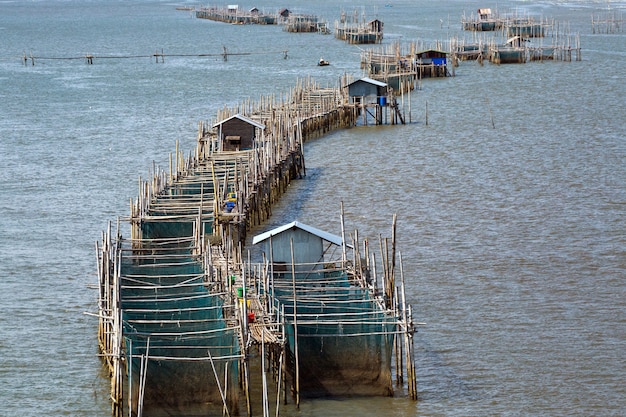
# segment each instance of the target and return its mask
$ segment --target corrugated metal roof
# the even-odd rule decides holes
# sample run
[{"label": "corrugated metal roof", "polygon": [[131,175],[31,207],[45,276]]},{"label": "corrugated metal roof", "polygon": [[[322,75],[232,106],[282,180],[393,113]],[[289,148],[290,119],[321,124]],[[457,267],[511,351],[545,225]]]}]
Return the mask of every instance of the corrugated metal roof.
[{"label": "corrugated metal roof", "polygon": [[506,44],[520,43],[523,41],[529,41],[518,35],[517,35],[510,38],[506,41]]},{"label": "corrugated metal roof", "polygon": [[338,246],[341,246],[343,241],[341,237],[325,232],[297,221],[295,221],[290,223],[271,230],[258,235],[253,238],[253,245],[268,239],[272,236],[274,236],[293,228],[297,228],[319,237]]},{"label": "corrugated metal roof", "polygon": [[434,49],[427,49],[425,50],[419,51],[415,53],[415,55],[424,54],[422,53],[431,52],[436,52],[441,53],[447,55],[447,52],[445,51]]},{"label": "corrugated metal roof", "polygon": [[251,119],[240,114],[236,114],[226,119],[214,124],[212,127],[216,127],[234,118],[237,118],[256,127],[260,129],[265,129],[265,125],[259,123]]},{"label": "corrugated metal roof", "polygon": [[387,84],[383,82],[376,80],[373,79],[368,77],[364,77],[349,84],[347,85],[349,86],[358,82],[361,81],[371,84],[381,87],[387,87]]}]

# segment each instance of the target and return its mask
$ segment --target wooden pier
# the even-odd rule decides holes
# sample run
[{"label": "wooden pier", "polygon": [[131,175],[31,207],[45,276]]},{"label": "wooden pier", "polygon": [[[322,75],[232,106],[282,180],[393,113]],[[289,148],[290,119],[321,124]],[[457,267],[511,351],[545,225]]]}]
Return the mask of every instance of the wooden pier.
[{"label": "wooden pier", "polygon": [[624,29],[624,19],[622,11],[613,10],[605,13],[596,15],[592,14],[591,18],[592,34],[608,34],[623,33]]},{"label": "wooden pier", "polygon": [[289,13],[284,23],[283,29],[288,32],[295,33],[312,33],[329,34],[330,31],[326,22],[319,19],[319,17],[314,15],[297,14]]},{"label": "wooden pier", "polygon": [[[177,145],[167,170],[155,167],[151,178],[140,181],[139,195],[131,204],[129,217],[119,219],[115,232],[111,226],[103,235],[101,246],[97,244],[99,287],[99,348],[111,374],[111,397],[114,416],[152,414],[164,409],[171,415],[200,412],[204,415],[215,413],[237,414],[244,407],[251,416],[250,375],[247,358],[251,340],[267,347],[271,358],[286,363],[284,325],[268,308],[242,252],[248,229],[264,222],[271,214],[272,206],[292,180],[306,176],[303,142],[336,129],[355,126],[360,113],[372,105],[354,101],[350,94],[349,81],[346,77],[338,88],[322,88],[310,79],[301,81],[282,97],[271,96],[220,110],[213,122],[199,122],[196,151],[185,158]],[[124,236],[122,223],[128,225],[130,235]],[[387,107],[379,103],[377,112]]]},{"label": "wooden pier", "polygon": [[335,38],[343,40],[351,44],[378,44],[382,42],[383,36],[383,22],[377,19],[367,20],[364,11],[360,19],[356,9],[351,17],[342,10],[340,20],[335,22]]},{"label": "wooden pier", "polygon": [[[483,61],[488,61],[495,64],[524,63],[532,61],[561,61],[570,62],[574,60],[582,61],[580,38],[580,34],[574,34],[569,31],[569,25],[553,21],[548,24],[546,19],[541,25],[541,29],[527,29],[535,33],[529,33],[526,29],[491,32],[491,36],[472,36],[471,40],[455,37],[450,40],[450,55],[455,66],[461,61],[475,60],[482,65]],[[516,19],[517,24],[504,23],[505,27],[515,27],[519,29],[523,26],[522,20]],[[550,33],[549,37],[544,35]]]},{"label": "wooden pier", "polygon": [[554,23],[547,19],[542,19],[538,20],[531,16],[521,16],[516,13],[502,14],[493,11],[489,8],[482,8],[477,10],[476,14],[473,13],[469,16],[463,15],[461,19],[461,25],[464,30],[478,32],[500,32],[507,37],[520,36],[527,38],[548,36],[550,29],[554,27]]},{"label": "wooden pier", "polygon": [[454,75],[448,68],[448,53],[443,51],[439,41],[434,47],[428,48],[421,42],[411,42],[405,45],[396,42],[390,45],[376,49],[362,50],[361,55],[361,66],[365,71],[368,77],[387,83],[393,89],[396,94],[403,94],[415,89],[416,83],[423,78],[446,77]]},{"label": "wooden pier", "polygon": [[228,50],[226,46],[222,46],[222,52],[212,53],[180,54],[182,53],[166,53],[162,50],[149,54],[128,55],[120,54],[111,54],[105,55],[95,54],[91,54],[67,56],[58,56],[36,55],[31,52],[27,55],[25,52],[20,59],[26,67],[30,61],[31,66],[35,66],[35,62],[44,61],[63,61],[72,60],[74,61],[81,60],[90,65],[99,60],[120,60],[137,59],[154,60],[155,63],[165,63],[165,57],[176,58],[209,58],[220,57],[226,62],[230,57],[256,55],[280,55],[284,59],[288,59],[288,50],[275,51],[251,52],[242,51],[238,52],[232,52]]},{"label": "wooden pier", "polygon": [[501,30],[504,26],[505,19],[500,17],[489,8],[478,8],[476,14],[472,13],[467,17],[464,13],[461,19],[462,29],[470,31],[477,31],[481,32],[486,31],[496,31]]},{"label": "wooden pier", "polygon": [[196,10],[195,14],[197,18],[205,19],[233,24],[251,24],[274,25],[278,24],[279,20],[279,13],[263,13],[255,7],[248,10],[240,10],[239,5],[230,5],[226,7],[210,6],[203,7]]}]

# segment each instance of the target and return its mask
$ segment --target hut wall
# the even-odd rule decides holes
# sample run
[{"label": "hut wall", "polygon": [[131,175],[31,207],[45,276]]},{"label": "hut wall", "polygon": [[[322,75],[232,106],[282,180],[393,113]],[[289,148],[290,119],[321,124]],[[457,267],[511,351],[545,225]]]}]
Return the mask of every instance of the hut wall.
[{"label": "hut wall", "polygon": [[[222,131],[223,150],[225,151],[244,150],[253,148],[255,133],[255,127],[244,121],[236,118],[234,118],[223,123],[221,127]],[[239,136],[240,140],[238,142],[230,141],[226,139],[228,136],[235,137]]]},{"label": "hut wall", "polygon": [[349,96],[376,96],[378,91],[377,86],[363,82],[359,82],[352,84],[349,88]]},{"label": "hut wall", "polygon": [[[272,259],[274,263],[282,263],[291,264],[291,246],[290,242],[293,237],[294,255],[296,264],[316,263],[323,261],[323,240],[319,237],[300,229],[292,229],[281,233],[272,237]],[[310,270],[313,265],[296,265],[296,270]],[[266,252],[269,253],[269,240],[266,241]],[[287,273],[290,272],[288,267]]]}]

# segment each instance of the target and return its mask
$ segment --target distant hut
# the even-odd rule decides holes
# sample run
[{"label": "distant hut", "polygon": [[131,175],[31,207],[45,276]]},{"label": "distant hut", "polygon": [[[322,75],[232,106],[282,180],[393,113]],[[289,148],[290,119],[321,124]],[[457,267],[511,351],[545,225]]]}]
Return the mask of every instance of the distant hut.
[{"label": "distant hut", "polygon": [[418,78],[433,77],[445,77],[448,75],[447,66],[447,52],[431,49],[427,50],[421,51],[415,54]]},{"label": "distant hut", "polygon": [[291,14],[291,12],[290,10],[286,8],[283,8],[278,11],[278,16],[281,22],[286,22]]},{"label": "distant hut", "polygon": [[490,8],[479,8],[477,12],[480,20],[488,20],[493,18],[492,12]]},{"label": "distant hut", "polygon": [[[382,34],[384,25],[382,21],[376,19],[369,22],[368,23],[369,30],[373,32],[380,33]],[[382,35],[381,38],[382,40]]]},{"label": "distant hut", "polygon": [[253,149],[258,130],[264,130],[266,126],[239,114],[237,114],[228,118],[213,125],[213,128],[218,128],[218,137],[220,145],[220,150],[225,151],[235,151]]}]

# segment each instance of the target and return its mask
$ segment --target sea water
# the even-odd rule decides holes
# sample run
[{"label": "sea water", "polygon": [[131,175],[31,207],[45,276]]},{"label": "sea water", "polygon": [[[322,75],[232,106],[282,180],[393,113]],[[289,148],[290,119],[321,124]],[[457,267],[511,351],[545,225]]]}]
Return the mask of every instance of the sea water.
[{"label": "sea water", "polygon": [[[331,416],[621,415],[625,414],[626,336],[626,119],[624,69],[626,62],[626,34],[591,34],[591,15],[624,10],[624,2],[582,1],[427,2],[422,0],[293,2],[286,4],[264,0],[239,6],[274,11],[283,7],[324,18],[332,29],[342,10],[384,21],[384,45],[420,40],[428,46],[461,34],[460,19],[482,7],[554,19],[580,37],[582,61],[501,65],[462,62],[452,78],[423,80],[416,91],[403,98],[408,125],[359,127],[335,132],[305,144],[307,177],[291,184],[267,223],[250,232],[250,236],[295,219],[339,235],[339,205],[344,201],[347,229],[377,242],[379,234],[390,235],[393,213],[398,214],[398,242],[415,319],[423,323],[415,337],[418,402],[403,397],[304,401],[299,411],[288,405],[282,415]],[[175,6],[200,6],[194,2],[53,0],[49,1],[2,1],[0,10],[0,414],[8,416],[109,416],[109,379],[97,354],[97,319],[83,313],[97,311],[96,243],[110,223],[128,214],[129,200],[137,195],[137,183],[158,165],[166,169],[177,142],[186,154],[194,149],[198,121],[212,121],[219,108],[268,95],[280,96],[302,78],[310,77],[324,86],[336,86],[343,75],[362,76],[359,61],[362,46],[349,45],[329,35],[287,33],[277,26],[238,26],[198,19]],[[330,67],[315,66],[320,57],[330,60]],[[96,57],[90,66],[83,57],[90,54]],[[223,49],[238,54],[222,59]],[[155,63],[158,53],[165,54],[164,62]]]}]

